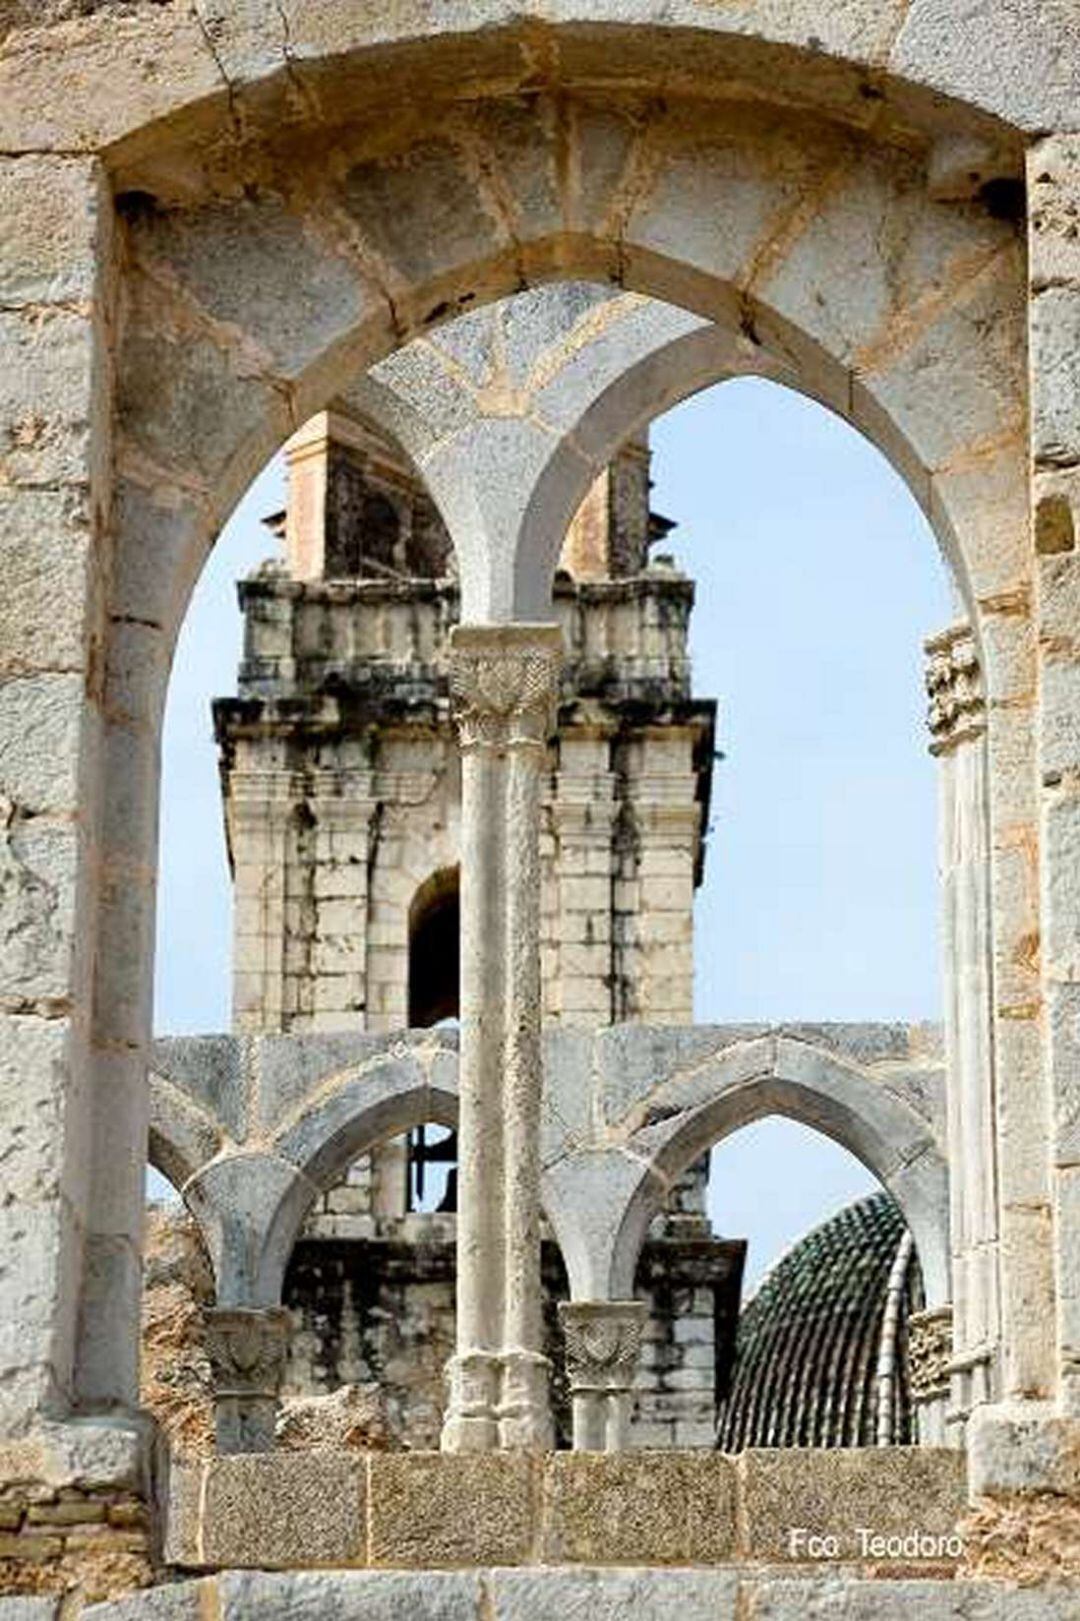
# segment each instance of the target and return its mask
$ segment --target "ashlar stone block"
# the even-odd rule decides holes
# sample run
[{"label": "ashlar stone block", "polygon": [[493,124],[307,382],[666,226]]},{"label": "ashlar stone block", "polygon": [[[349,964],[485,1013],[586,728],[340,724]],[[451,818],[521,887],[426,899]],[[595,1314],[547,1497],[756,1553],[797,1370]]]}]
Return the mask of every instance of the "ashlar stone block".
[{"label": "ashlar stone block", "polygon": [[636,1451],[629,1453],[557,1453],[548,1464],[544,1558],[551,1563],[590,1564],[709,1565],[730,1557],[735,1547],[735,1475],[733,1462],[717,1453],[685,1454]]}]

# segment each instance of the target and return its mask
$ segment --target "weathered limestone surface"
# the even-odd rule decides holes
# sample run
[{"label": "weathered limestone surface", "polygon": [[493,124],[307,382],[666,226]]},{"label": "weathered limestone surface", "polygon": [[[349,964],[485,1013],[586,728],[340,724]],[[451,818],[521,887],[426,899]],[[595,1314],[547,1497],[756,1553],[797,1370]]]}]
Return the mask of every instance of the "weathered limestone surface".
[{"label": "weathered limestone surface", "polygon": [[547,1362],[542,1352],[540,1265],[541,1136],[540,821],[541,777],[553,724],[564,648],[558,626],[519,624],[495,629],[461,625],[451,643],[451,684],[462,751],[461,1062],[458,1127],[460,1187],[457,1227],[457,1344],[448,1372],[450,1397],[443,1444],[450,1451],[479,1451],[496,1444],[542,1450],[552,1444]]},{"label": "weathered limestone surface", "polygon": [[1006,1584],[903,1579],[860,1581],[850,1576],[809,1575],[796,1578],[771,1572],[632,1569],[559,1570],[536,1567],[530,1569],[416,1573],[308,1572],[295,1574],[231,1573],[198,1582],[188,1582],[85,1612],[89,1621],[198,1621],[212,1603],[225,1621],[243,1621],[255,1614],[270,1621],[291,1621],[292,1617],[332,1615],[350,1621],[394,1621],[405,1612],[421,1621],[542,1621],[554,1615],[597,1617],[597,1621],[662,1621],[675,1610],[689,1621],[806,1621],[902,1621],[914,1614],[929,1621],[1072,1621],[1077,1593],[1067,1588],[1037,1592]]},{"label": "weathered limestone surface", "polygon": [[[938,1381],[952,1389],[945,1421],[959,1436],[973,1407],[993,1400],[1000,1388],[999,1220],[996,1197],[998,1150],[994,1112],[991,891],[986,715],[979,659],[969,627],[960,624],[927,642],[931,751],[940,761],[939,836],[944,928],[943,957],[948,1065],[952,1279],[951,1334],[938,1317]],[[924,1314],[923,1345],[934,1343],[934,1315]]]},{"label": "weathered limestone surface", "polygon": [[[235,1567],[292,1568],[319,1563],[399,1569],[545,1565],[720,1566],[747,1559],[788,1566],[813,1564],[824,1540],[836,1543],[832,1559],[867,1568],[906,1563],[939,1574],[956,1569],[962,1548],[952,1540],[965,1504],[964,1459],[953,1449],[886,1449],[750,1451],[733,1460],[715,1452],[647,1452],[617,1455],[556,1453],[545,1459],[519,1453],[287,1454],[245,1459],[217,1459],[176,1473],[172,1481],[166,1558],[184,1570]],[[928,1540],[923,1550],[888,1554],[860,1538],[860,1528],[886,1540],[916,1535]],[[311,1506],[305,1529],[301,1504]]]},{"label": "weathered limestone surface", "polygon": [[[111,224],[104,175],[95,159],[39,157],[0,163],[0,373],[4,549],[14,568],[0,617],[0,794],[4,829],[0,866],[0,1096],[7,1163],[0,1217],[0,1436],[19,1434],[44,1410],[60,1418],[75,1396],[78,1362],[101,1323],[89,1294],[97,1294],[94,1194],[90,1180],[96,1114],[87,1077],[93,918],[90,872],[97,838],[95,778],[102,695],[92,667],[101,636],[98,572],[104,561],[109,399],[101,383],[112,287]],[[121,1334],[125,1373],[134,1350],[125,1327]]]},{"label": "weathered limestone surface", "polygon": [[[205,20],[177,5],[144,5],[129,13],[105,0],[78,9],[95,15],[70,22],[77,7],[55,0],[41,10],[22,3],[6,17],[3,147],[100,147],[199,104],[202,123],[222,142],[236,134],[230,118],[279,119],[293,129],[311,118],[310,99],[319,88],[328,114],[336,112],[347,88],[391,102],[402,92],[395,74],[388,85],[378,45],[398,44],[405,65],[424,71],[432,90],[497,72],[510,85],[530,83],[539,41],[568,78],[586,66],[614,77],[637,69],[658,53],[670,73],[691,64],[712,78],[740,69],[757,88],[784,86],[788,94],[865,124],[874,112],[857,101],[857,85],[895,75],[898,110],[887,109],[892,122],[906,116],[951,131],[964,124],[925,94],[930,88],[1033,131],[1070,126],[1080,78],[1080,42],[1072,13],[1045,0],[1007,6],[984,0],[962,13],[944,12],[931,0],[864,0],[825,9],[815,0],[702,6],[697,0],[560,0],[547,4],[484,0],[445,8],[435,31],[429,10],[419,4],[352,13],[326,0],[287,0],[280,10],[269,0],[254,0]],[[1003,140],[1002,126],[983,119],[987,141]],[[443,36],[441,54],[422,51],[434,32]],[[997,69],[1004,56],[1015,66],[1006,85]],[[65,72],[48,74],[61,44]],[[324,59],[341,57],[337,75],[326,74]],[[596,30],[607,22],[627,31],[625,37]],[[649,24],[664,25],[659,42]]]}]

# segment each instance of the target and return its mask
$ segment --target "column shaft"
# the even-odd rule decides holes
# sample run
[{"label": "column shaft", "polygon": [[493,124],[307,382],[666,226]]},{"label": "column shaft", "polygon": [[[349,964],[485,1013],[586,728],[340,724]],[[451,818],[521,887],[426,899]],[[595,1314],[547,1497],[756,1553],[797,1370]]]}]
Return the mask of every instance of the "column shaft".
[{"label": "column shaft", "polygon": [[949,1419],[959,1443],[972,1407],[992,1399],[996,1388],[999,1339],[997,1190],[993,1084],[993,1024],[989,814],[987,793],[985,711],[978,661],[970,628],[960,624],[927,642],[931,751],[940,761],[940,806],[944,989],[950,1167],[950,1214],[953,1281],[951,1409]]},{"label": "column shaft", "polygon": [[542,1081],[540,1034],[540,813],[547,740],[553,728],[562,644],[558,626],[459,627],[452,640],[452,684],[463,756],[461,914],[462,948],[458,1240],[457,1347],[449,1369],[450,1397],[442,1444],[450,1451],[495,1447],[548,1448],[552,1443],[547,1361],[543,1354],[540,1267],[540,1109]]}]

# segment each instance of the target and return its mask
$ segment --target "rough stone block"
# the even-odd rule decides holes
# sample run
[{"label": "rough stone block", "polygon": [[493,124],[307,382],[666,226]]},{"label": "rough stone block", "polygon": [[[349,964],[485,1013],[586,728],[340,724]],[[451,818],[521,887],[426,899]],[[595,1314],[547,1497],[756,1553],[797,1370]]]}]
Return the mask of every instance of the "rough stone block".
[{"label": "rough stone block", "polygon": [[532,1556],[539,1532],[541,1477],[539,1461],[527,1456],[509,1453],[461,1454],[414,1453],[371,1457],[369,1512],[370,1532],[369,1562],[372,1566],[395,1567],[466,1566],[484,1564],[521,1565]]},{"label": "rough stone block", "polygon": [[1030,318],[1032,362],[1032,438],[1035,461],[1042,466],[1072,465],[1080,454],[1080,312],[1080,286],[1052,287],[1035,296]]},{"label": "rough stone block", "polygon": [[[295,1621],[394,1621],[476,1621],[480,1596],[478,1575],[426,1571],[413,1573],[335,1572],[326,1571],[285,1575],[226,1573],[218,1579],[221,1621]],[[470,1512],[470,1504],[459,1503],[459,1513]]]},{"label": "rough stone block", "polygon": [[557,1616],[562,1621],[670,1621],[674,1615],[681,1621],[736,1621],[738,1584],[736,1573],[694,1570],[606,1569],[562,1571],[535,1568],[521,1571],[496,1570],[488,1576],[493,1621],[546,1621]]},{"label": "rough stone block", "polygon": [[1080,1498],[1080,1454],[1076,1442],[1077,1421],[1059,1417],[1047,1404],[1028,1402],[974,1410],[968,1434],[972,1494],[994,1496],[1036,1491],[1054,1492],[1066,1497]]},{"label": "rough stone block", "polygon": [[311,1565],[362,1563],[364,1558],[366,1485],[364,1459],[347,1454],[278,1452],[215,1458],[208,1466],[201,1502],[198,1562],[206,1565],[281,1569]]},{"label": "rough stone block", "polygon": [[559,1453],[548,1462],[543,1558],[553,1563],[714,1564],[731,1556],[735,1541],[735,1483],[733,1462],[717,1453],[680,1454],[634,1452],[621,1454]]},{"label": "rough stone block", "polygon": [[184,1581],[133,1594],[120,1600],[94,1605],[82,1612],[84,1621],[200,1621],[209,1613],[215,1613],[213,1606],[216,1595],[214,1580]]},{"label": "rough stone block", "polygon": [[1076,1595],[1066,1592],[1026,1591],[998,1583],[909,1580],[868,1582],[836,1576],[815,1581],[763,1580],[752,1589],[748,1621],[911,1621],[914,1616],[920,1621],[1070,1621],[1075,1612]]},{"label": "rough stone block", "polygon": [[64,1164],[63,1118],[65,1089],[68,1078],[67,1048],[71,1035],[69,1021],[10,1015],[0,1025],[0,1112],[5,1134],[4,1177],[5,1198],[10,1202],[24,1201],[36,1203],[58,1195]]},{"label": "rough stone block", "polygon": [[77,803],[81,729],[86,711],[84,677],[74,671],[65,673],[41,673],[7,681],[0,685],[0,796],[22,813],[36,814],[48,810],[70,811]]},{"label": "rough stone block", "polygon": [[95,432],[94,390],[97,338],[94,324],[86,314],[52,309],[0,311],[0,464],[7,483],[23,486],[84,486],[99,467],[100,442]]},{"label": "rough stone block", "polygon": [[4,307],[88,300],[94,295],[96,271],[94,253],[102,195],[101,168],[92,157],[56,157],[43,155],[4,160],[0,165],[0,302]]},{"label": "rough stone block", "polygon": [[53,1621],[57,1613],[60,1601],[58,1596],[22,1596],[6,1597],[0,1596],[0,1621]]},{"label": "rough stone block", "polygon": [[910,1448],[879,1449],[799,1449],[745,1452],[738,1461],[747,1553],[751,1556],[784,1560],[808,1557],[806,1542],[794,1534],[802,1530],[809,1536],[835,1539],[838,1557],[852,1560],[863,1556],[859,1529],[887,1537],[922,1532],[933,1538],[952,1535],[966,1506],[964,1455],[957,1451]]},{"label": "rough stone block", "polygon": [[0,489],[0,574],[6,584],[0,608],[0,667],[5,675],[25,675],[36,670],[81,670],[86,662],[85,628],[88,599],[89,526],[83,492],[74,490]]}]

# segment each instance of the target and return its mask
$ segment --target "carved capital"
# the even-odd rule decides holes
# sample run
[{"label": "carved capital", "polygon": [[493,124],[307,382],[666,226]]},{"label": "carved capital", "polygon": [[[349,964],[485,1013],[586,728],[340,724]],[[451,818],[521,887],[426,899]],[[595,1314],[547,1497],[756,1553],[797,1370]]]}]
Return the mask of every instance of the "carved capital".
[{"label": "carved capital", "polygon": [[454,713],[463,749],[482,748],[504,749],[516,746],[544,747],[555,726],[556,705],[564,659],[562,632],[557,625],[514,624],[499,626],[459,626],[451,633],[450,684]]},{"label": "carved capital", "polygon": [[571,1393],[594,1392],[606,1394],[629,1391],[633,1386],[647,1314],[647,1305],[640,1301],[622,1302],[563,1302],[558,1309],[566,1346],[566,1370]]},{"label": "carved capital", "polygon": [[930,752],[935,755],[948,752],[963,742],[981,736],[985,728],[985,704],[981,670],[972,632],[968,624],[959,624],[927,640],[926,690],[930,699],[927,719],[931,737]]},{"label": "carved capital", "polygon": [[953,1333],[952,1306],[947,1306],[911,1314],[908,1320],[908,1336],[907,1359],[910,1394],[913,1402],[921,1404],[949,1395]]},{"label": "carved capital", "polygon": [[289,1341],[290,1317],[285,1308],[214,1308],[206,1311],[205,1347],[211,1367],[215,1397],[219,1399],[275,1398],[280,1387]]}]

